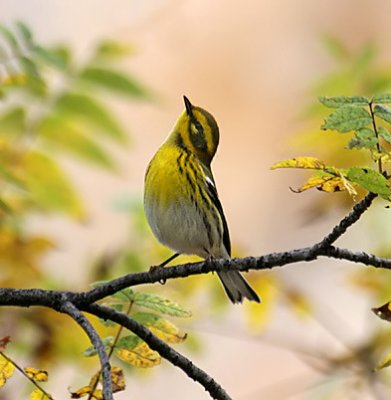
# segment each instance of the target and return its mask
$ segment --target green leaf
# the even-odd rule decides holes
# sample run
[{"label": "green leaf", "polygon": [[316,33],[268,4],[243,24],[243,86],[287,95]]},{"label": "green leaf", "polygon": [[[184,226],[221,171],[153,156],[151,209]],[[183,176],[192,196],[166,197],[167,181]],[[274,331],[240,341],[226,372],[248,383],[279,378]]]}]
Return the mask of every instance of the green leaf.
[{"label": "green leaf", "polygon": [[26,172],[24,176],[26,186],[30,193],[33,200],[42,208],[50,211],[55,210],[55,211],[64,212],[77,217],[83,216],[84,214],[80,201],[77,197],[75,192],[69,181],[65,176],[60,168],[54,160],[50,158],[45,154],[39,152],[31,151],[24,156],[23,165]]},{"label": "green leaf", "polygon": [[33,54],[46,64],[61,70],[67,69],[70,65],[71,57],[69,50],[65,47],[59,46],[61,47],[57,47],[50,49],[46,48],[36,45],[33,49]]},{"label": "green leaf", "polygon": [[46,117],[38,128],[38,131],[42,138],[48,141],[54,149],[64,150],[71,154],[77,156],[83,160],[90,162],[98,166],[111,170],[115,169],[115,163],[102,147],[95,141],[87,137],[85,133],[81,129],[66,118],[58,114]]},{"label": "green leaf", "polygon": [[130,288],[125,288],[120,291],[113,294],[112,297],[122,301],[125,302],[134,301],[135,295],[134,291]]},{"label": "green leaf", "polygon": [[169,315],[177,317],[189,317],[192,315],[191,311],[187,310],[178,304],[170,300],[154,294],[148,293],[137,293],[134,297],[134,303],[140,306],[147,308],[152,309],[159,312],[163,314]]},{"label": "green leaf", "polygon": [[377,139],[375,134],[373,130],[368,128],[361,128],[355,132],[355,135],[351,140],[348,145],[349,150],[350,149],[357,148],[363,148],[372,149],[376,148],[377,143]]},{"label": "green leaf", "polygon": [[131,53],[132,49],[126,44],[117,42],[116,41],[106,40],[99,43],[96,49],[95,53],[95,57],[106,59],[115,59],[123,57]]},{"label": "green leaf", "polygon": [[57,101],[57,106],[61,113],[65,114],[72,118],[75,116],[81,118],[94,126],[99,131],[110,134],[109,136],[118,141],[123,143],[126,142],[127,137],[125,132],[113,117],[107,110],[107,108],[96,99],[86,94],[76,93],[66,93]]},{"label": "green leaf", "polygon": [[[97,355],[97,352],[94,346],[91,346],[84,350],[83,355],[86,357],[91,357]],[[110,348],[114,341],[114,338],[111,336],[109,336],[101,339],[105,348],[108,349]]]},{"label": "green leaf", "polygon": [[381,105],[376,105],[374,109],[374,114],[385,121],[391,123],[391,108],[387,106]]},{"label": "green leaf", "polygon": [[387,129],[383,127],[379,127],[378,130],[378,132],[379,136],[383,138],[387,143],[391,144],[391,135]]},{"label": "green leaf", "polygon": [[337,108],[348,105],[368,105],[370,101],[368,98],[361,96],[339,96],[331,97],[321,96],[320,98],[319,96],[319,101],[325,106],[331,108]]},{"label": "green leaf", "polygon": [[346,105],[337,109],[328,116],[326,118],[324,123],[321,128],[324,130],[336,130],[343,133],[363,128],[370,124],[372,121],[370,114],[364,109],[356,105]]},{"label": "green leaf", "polygon": [[21,107],[17,106],[8,110],[0,116],[0,135],[7,134],[22,134],[26,127],[26,115],[25,110]]},{"label": "green leaf", "polygon": [[0,24],[0,33],[4,38],[5,40],[14,52],[18,52],[20,50],[18,42],[14,34],[7,28],[4,25]]},{"label": "green leaf", "polygon": [[17,21],[16,24],[15,23],[17,29],[27,46],[30,47],[33,43],[33,36],[31,31],[26,24],[25,24],[21,21]]},{"label": "green leaf", "polygon": [[128,350],[130,350],[134,349],[137,345],[141,343],[142,341],[139,337],[133,334],[130,335],[121,337],[118,341],[116,345],[116,348],[124,348]]},{"label": "green leaf", "polygon": [[117,71],[96,67],[88,67],[81,73],[80,78],[83,80],[106,89],[110,90],[132,97],[143,98],[147,97],[147,92],[139,83],[127,74]]},{"label": "green leaf", "polygon": [[330,54],[337,60],[339,60],[344,61],[349,59],[349,52],[344,42],[342,41],[337,37],[330,35],[327,34],[322,37],[322,42],[329,54]]},{"label": "green leaf", "polygon": [[37,67],[37,66],[32,59],[22,56],[19,60],[22,68],[26,75],[27,75],[32,78],[38,79],[38,80],[42,81],[42,78]]},{"label": "green leaf", "polygon": [[352,167],[348,170],[347,174],[347,178],[351,181],[356,183],[368,191],[379,195],[387,199],[391,196],[391,191],[390,184],[386,178],[382,174],[377,171],[367,168]]},{"label": "green leaf", "polygon": [[372,102],[375,103],[382,103],[387,104],[391,103],[391,93],[385,93],[383,94],[377,95],[373,97]]}]

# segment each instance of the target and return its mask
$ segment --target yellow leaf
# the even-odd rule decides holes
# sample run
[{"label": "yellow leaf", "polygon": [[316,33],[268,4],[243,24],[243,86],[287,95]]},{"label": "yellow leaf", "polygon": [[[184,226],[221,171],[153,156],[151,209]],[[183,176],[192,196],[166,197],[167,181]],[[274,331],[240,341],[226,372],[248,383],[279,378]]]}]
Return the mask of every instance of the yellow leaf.
[{"label": "yellow leaf", "polygon": [[15,370],[15,368],[14,364],[10,362],[7,358],[4,357],[2,353],[0,353],[0,387],[4,386],[4,385],[9,377],[10,378],[13,374]]},{"label": "yellow leaf", "polygon": [[[79,399],[90,394],[92,391],[92,387],[90,386],[85,386],[72,393],[71,391],[71,398],[74,399]],[[102,391],[101,389],[96,389],[93,393],[91,397],[91,399],[96,400],[103,400],[103,396]]]},{"label": "yellow leaf", "polygon": [[175,325],[168,321],[164,319],[160,318],[155,325],[147,325],[150,331],[161,339],[169,343],[180,343],[185,340],[187,335],[184,333],[180,333],[179,329]]},{"label": "yellow leaf", "polygon": [[294,157],[296,158],[281,161],[272,165],[271,169],[282,168],[299,168],[310,169],[323,170],[327,167],[326,166],[323,161],[320,160],[314,157]]},{"label": "yellow leaf", "polygon": [[145,342],[141,342],[141,343],[131,350],[123,348],[117,350],[116,353],[117,357],[126,362],[136,367],[143,368],[149,368],[157,365],[161,363],[161,358],[159,354],[151,349],[149,347]]},{"label": "yellow leaf", "polygon": [[120,367],[114,366],[111,367],[111,372],[112,388],[114,393],[125,390],[125,380],[123,371]]},{"label": "yellow leaf", "polygon": [[385,368],[389,367],[391,364],[391,353],[390,353],[374,368],[374,371],[378,371]]},{"label": "yellow leaf", "polygon": [[28,377],[35,381],[40,382],[46,382],[48,379],[48,372],[43,370],[36,369],[31,367],[28,367],[24,368],[24,371]]},{"label": "yellow leaf", "polygon": [[332,179],[334,179],[334,177],[330,176],[311,176],[304,184],[294,191],[299,193],[304,191],[315,187],[319,187],[326,183],[328,181]]},{"label": "yellow leaf", "polygon": [[51,400],[54,398],[48,394],[44,392],[38,388],[37,388],[31,393],[30,398],[30,400]]}]

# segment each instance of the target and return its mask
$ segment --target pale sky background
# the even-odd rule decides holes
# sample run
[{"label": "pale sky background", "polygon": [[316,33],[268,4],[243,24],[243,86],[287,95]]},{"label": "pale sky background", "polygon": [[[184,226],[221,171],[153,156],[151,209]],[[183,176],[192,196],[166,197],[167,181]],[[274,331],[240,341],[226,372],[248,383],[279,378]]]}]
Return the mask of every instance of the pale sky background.
[{"label": "pale sky background", "polygon": [[[209,110],[217,119],[221,132],[220,147],[212,167],[230,228],[232,240],[247,255],[257,255],[309,245],[323,237],[341,216],[340,212],[331,213],[327,219],[303,226],[301,216],[312,199],[324,195],[319,193],[295,195],[287,188],[301,182],[303,175],[284,171],[270,171],[270,165],[279,160],[297,155],[287,144],[286,138],[303,128],[299,116],[304,106],[314,99],[308,89],[314,81],[334,67],[321,45],[320,38],[326,32],[343,39],[351,49],[359,48],[372,38],[381,45],[381,58],[390,61],[391,47],[389,24],[391,2],[386,0],[292,0],[288,1],[178,0],[109,1],[97,0],[0,0],[0,21],[7,24],[19,19],[25,21],[34,31],[38,40],[48,44],[60,41],[70,43],[80,57],[84,57],[95,42],[104,37],[122,40],[135,46],[135,54],[125,66],[158,94],[159,102],[127,104],[116,101],[113,107],[132,134],[133,148],[117,150],[122,172],[118,177],[67,162],[68,172],[74,177],[91,209],[89,221],[82,226],[60,218],[34,221],[33,226],[55,235],[60,245],[47,262],[47,268],[52,273],[54,264],[66,288],[74,288],[88,272],[68,268],[85,264],[99,251],[116,247],[128,234],[128,221],[109,207],[114,198],[125,193],[142,196],[144,172],[148,161],[167,135],[183,108],[182,95],[186,94],[193,103]],[[295,348],[307,352],[331,352],[343,346],[315,322],[302,323],[281,308],[274,317],[272,326],[265,335],[251,336],[246,331],[240,307],[234,307],[229,316],[221,321],[203,319],[199,325],[189,325],[205,343],[205,350],[197,356],[182,350],[228,390],[235,400],[278,399],[302,400],[316,398],[313,392],[303,390],[316,382],[316,373],[288,349]],[[355,292],[345,292],[341,263],[322,261],[308,265],[292,266],[276,272],[280,278],[315,296],[315,308],[327,307],[323,313],[337,336],[347,343],[354,343],[378,323],[370,312],[368,304]],[[201,400],[210,398],[199,385],[191,381],[179,370],[166,363],[144,379],[129,375],[127,391],[116,396],[118,400],[132,398],[146,400],[160,398]],[[343,244],[367,248],[370,234],[355,226]],[[64,379],[58,378],[59,398],[66,398]]]}]

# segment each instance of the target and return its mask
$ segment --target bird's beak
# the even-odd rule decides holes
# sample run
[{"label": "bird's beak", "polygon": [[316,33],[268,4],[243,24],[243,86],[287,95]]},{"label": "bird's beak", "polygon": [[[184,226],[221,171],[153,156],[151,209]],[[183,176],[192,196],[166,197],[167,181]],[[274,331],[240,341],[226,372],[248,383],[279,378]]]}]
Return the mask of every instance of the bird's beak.
[{"label": "bird's beak", "polygon": [[186,109],[186,113],[190,116],[192,115],[192,107],[193,107],[191,103],[187,97],[185,96],[183,96],[184,101]]}]

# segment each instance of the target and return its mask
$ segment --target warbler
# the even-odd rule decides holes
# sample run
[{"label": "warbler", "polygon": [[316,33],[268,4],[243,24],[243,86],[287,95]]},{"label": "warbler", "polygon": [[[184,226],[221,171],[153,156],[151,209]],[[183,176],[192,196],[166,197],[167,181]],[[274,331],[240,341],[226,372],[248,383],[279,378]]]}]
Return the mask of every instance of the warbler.
[{"label": "warbler", "polygon": [[[184,95],[185,110],[180,116],[168,138],[158,150],[150,162],[145,175],[144,204],[145,211],[148,222],[156,238],[164,245],[172,249],[176,253],[160,265],[165,265],[180,254],[194,254],[206,259],[215,258],[230,258],[231,248],[229,232],[221,203],[218,196],[215,183],[211,169],[211,162],[216,152],[219,142],[219,128],[213,116],[207,111],[197,106],[193,106],[188,98]],[[229,299],[234,303],[240,303],[246,298],[253,301],[260,302],[260,298],[238,271],[218,271],[219,277]]]}]

